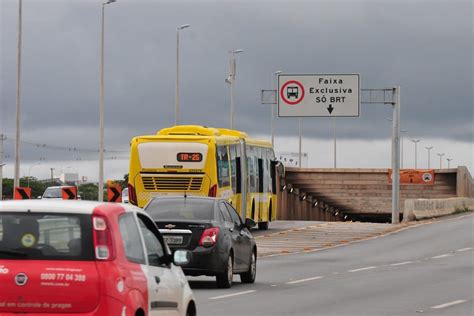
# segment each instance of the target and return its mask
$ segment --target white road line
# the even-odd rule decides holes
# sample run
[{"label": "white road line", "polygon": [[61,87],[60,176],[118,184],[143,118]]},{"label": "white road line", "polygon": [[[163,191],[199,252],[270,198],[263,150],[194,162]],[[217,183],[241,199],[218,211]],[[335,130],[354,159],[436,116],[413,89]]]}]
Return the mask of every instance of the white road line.
[{"label": "white road line", "polygon": [[466,302],[466,300],[459,300],[455,301],[439,305],[431,307],[431,309],[440,309],[448,307],[459,304]]},{"label": "white road line", "polygon": [[472,248],[470,247],[466,248],[464,248],[456,250],[456,252],[462,252],[470,250],[472,250]]},{"label": "white road line", "polygon": [[391,264],[389,265],[392,266],[399,266],[414,263],[411,261],[405,261],[407,262],[402,262]]},{"label": "white road line", "polygon": [[369,267],[360,268],[358,269],[348,270],[348,272],[356,272],[368,270],[378,268],[375,266],[371,266]]},{"label": "white road line", "polygon": [[440,255],[436,256],[430,258],[435,259],[436,259],[448,257],[453,256],[452,254],[441,254],[443,255]]},{"label": "white road line", "polygon": [[310,281],[320,279],[324,277],[320,276],[317,276],[315,277],[314,277],[303,279],[292,281],[286,282],[286,284],[294,284]]},{"label": "white road line", "polygon": [[256,292],[256,290],[247,290],[249,291],[244,291],[231,294],[224,295],[213,297],[208,298],[211,300],[215,300],[225,298],[237,296],[248,294]]}]

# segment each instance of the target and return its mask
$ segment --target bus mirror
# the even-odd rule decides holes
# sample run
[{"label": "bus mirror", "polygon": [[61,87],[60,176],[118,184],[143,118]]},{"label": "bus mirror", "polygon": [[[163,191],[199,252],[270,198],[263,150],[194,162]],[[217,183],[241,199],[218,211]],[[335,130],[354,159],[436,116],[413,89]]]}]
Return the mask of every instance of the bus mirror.
[{"label": "bus mirror", "polygon": [[275,163],[276,171],[279,177],[284,177],[285,175],[285,167],[281,161],[275,161]]}]

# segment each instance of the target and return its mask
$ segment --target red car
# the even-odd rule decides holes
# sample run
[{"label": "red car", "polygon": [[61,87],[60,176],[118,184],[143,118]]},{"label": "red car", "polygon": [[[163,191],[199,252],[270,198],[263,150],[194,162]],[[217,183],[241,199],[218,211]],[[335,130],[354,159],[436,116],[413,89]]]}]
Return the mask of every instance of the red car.
[{"label": "red car", "polygon": [[0,315],[101,315],[135,316],[154,315],[196,315],[195,301],[187,281],[179,265],[188,264],[190,253],[185,251],[176,252],[172,256],[153,220],[140,209],[130,205],[75,201],[12,201],[0,203]]}]

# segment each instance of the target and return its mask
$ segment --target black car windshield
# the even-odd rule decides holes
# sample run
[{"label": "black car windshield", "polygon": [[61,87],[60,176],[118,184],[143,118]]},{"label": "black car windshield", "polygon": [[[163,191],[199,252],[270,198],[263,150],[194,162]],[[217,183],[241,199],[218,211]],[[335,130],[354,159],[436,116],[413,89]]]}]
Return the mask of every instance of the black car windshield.
[{"label": "black car windshield", "polygon": [[168,198],[164,199],[153,199],[145,209],[148,213],[155,221],[164,220],[180,220],[185,221],[189,220],[208,221],[214,219],[214,207],[215,201],[211,199],[182,198],[176,199],[171,199]]},{"label": "black car windshield", "polygon": [[23,213],[13,212],[9,213],[3,212],[0,215],[0,259],[31,260],[94,260],[91,221],[90,215],[82,214],[40,213]]}]

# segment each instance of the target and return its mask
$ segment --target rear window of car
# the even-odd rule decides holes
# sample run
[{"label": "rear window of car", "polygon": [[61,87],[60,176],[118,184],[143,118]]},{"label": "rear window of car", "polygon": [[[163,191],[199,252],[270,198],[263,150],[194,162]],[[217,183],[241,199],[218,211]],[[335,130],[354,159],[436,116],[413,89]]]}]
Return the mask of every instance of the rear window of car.
[{"label": "rear window of car", "polygon": [[208,199],[181,198],[179,199],[153,199],[144,210],[156,221],[161,220],[197,220],[208,221],[214,219],[214,200]]},{"label": "rear window of car", "polygon": [[61,189],[59,188],[47,188],[43,194],[42,198],[62,198],[61,191]]},{"label": "rear window of car", "polygon": [[16,213],[18,212],[6,213],[1,212],[0,215],[0,259],[31,260],[79,260],[83,261],[94,260],[91,220],[90,215],[84,214],[35,213]]}]

